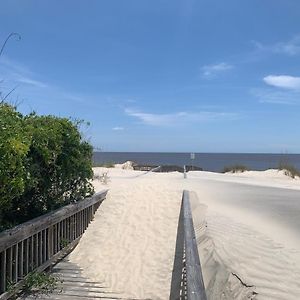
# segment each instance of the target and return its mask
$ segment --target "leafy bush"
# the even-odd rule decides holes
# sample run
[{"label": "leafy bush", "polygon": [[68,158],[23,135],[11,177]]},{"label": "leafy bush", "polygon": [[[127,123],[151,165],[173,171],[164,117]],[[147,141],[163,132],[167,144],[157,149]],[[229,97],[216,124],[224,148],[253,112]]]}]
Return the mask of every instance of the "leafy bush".
[{"label": "leafy bush", "polygon": [[225,166],[223,170],[223,173],[229,173],[227,172],[234,173],[239,173],[244,172],[248,170],[249,170],[246,166],[238,164],[230,166]]},{"label": "leafy bush", "polygon": [[0,103],[0,229],[7,226],[6,222],[3,218],[3,211],[11,208],[13,200],[22,195],[24,191],[26,178],[27,174],[24,162],[29,150],[30,142],[30,135],[26,130],[24,124],[24,120],[21,114],[17,112],[12,106],[4,103]]},{"label": "leafy bush", "polygon": [[[1,139],[0,150],[0,178],[1,182],[0,199],[0,213],[2,226],[12,225],[26,221],[71,202],[80,200],[94,193],[90,180],[93,176],[92,165],[92,147],[82,139],[79,129],[81,122],[73,122],[66,118],[60,118],[53,116],[39,116],[35,114],[23,116],[8,104],[0,106],[1,128],[0,135]],[[3,119],[1,115],[10,116]]]}]

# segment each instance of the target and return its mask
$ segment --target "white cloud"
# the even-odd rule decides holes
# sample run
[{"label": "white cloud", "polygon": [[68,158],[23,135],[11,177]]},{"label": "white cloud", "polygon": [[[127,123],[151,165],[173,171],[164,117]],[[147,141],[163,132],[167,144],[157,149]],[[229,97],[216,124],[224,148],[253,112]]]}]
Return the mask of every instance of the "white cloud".
[{"label": "white cloud", "polygon": [[263,78],[263,79],[266,84],[276,87],[293,90],[300,90],[300,77],[296,77],[287,75],[269,75]]},{"label": "white cloud", "polygon": [[212,121],[233,120],[237,118],[237,114],[233,113],[221,112],[211,112],[207,111],[193,112],[177,112],[173,113],[161,114],[147,113],[130,109],[125,109],[125,113],[130,116],[136,118],[146,125],[159,126],[163,126],[172,127],[178,125],[189,123],[204,122]]},{"label": "white cloud", "polygon": [[47,87],[47,84],[44,83],[40,81],[32,79],[32,78],[21,76],[23,75],[17,74],[16,73],[16,77],[15,79],[17,82],[26,84],[34,86],[34,87],[43,88]]},{"label": "white cloud", "polygon": [[284,42],[280,42],[270,45],[266,45],[256,41],[254,41],[255,47],[256,45],[257,50],[265,52],[269,52],[287,54],[285,55],[294,56],[300,54],[300,35],[297,35],[288,41]]},{"label": "white cloud", "polygon": [[118,126],[114,127],[113,126],[112,130],[117,131],[123,131],[124,129],[124,127]]},{"label": "white cloud", "polygon": [[212,78],[218,75],[218,74],[231,69],[233,68],[233,65],[227,64],[229,63],[222,62],[222,63],[210,65],[203,66],[202,69],[202,75],[206,78]]},{"label": "white cloud", "polygon": [[249,92],[253,95],[258,98],[260,103],[285,104],[292,105],[298,104],[299,102],[300,96],[299,92],[292,90],[281,90],[269,88],[266,88],[262,89],[253,89]]},{"label": "white cloud", "polygon": [[87,99],[91,97],[83,93],[82,95],[76,93],[70,92],[59,86],[53,85],[50,83],[46,83],[42,81],[37,79],[41,77],[40,75],[34,72],[28,67],[24,65],[14,61],[5,56],[0,58],[0,76],[1,90],[3,95],[9,94],[9,92],[13,90],[15,92],[11,95],[15,97],[15,93],[21,93],[22,97],[31,101],[35,99],[43,99],[44,102],[47,99],[52,102],[54,98],[61,101],[75,102],[82,103],[87,101]]},{"label": "white cloud", "polygon": [[263,78],[264,83],[272,87],[266,88],[261,88],[253,89],[249,92],[258,98],[260,103],[284,104],[295,105],[300,103],[300,77],[296,77],[287,75],[268,75]]},{"label": "white cloud", "polygon": [[33,73],[30,69],[23,65],[18,63],[11,60],[6,57],[1,57],[0,62],[0,69],[1,75],[5,81],[10,83],[14,85],[23,84],[38,88],[44,88],[48,86],[47,84],[43,82],[36,79],[37,75]]}]

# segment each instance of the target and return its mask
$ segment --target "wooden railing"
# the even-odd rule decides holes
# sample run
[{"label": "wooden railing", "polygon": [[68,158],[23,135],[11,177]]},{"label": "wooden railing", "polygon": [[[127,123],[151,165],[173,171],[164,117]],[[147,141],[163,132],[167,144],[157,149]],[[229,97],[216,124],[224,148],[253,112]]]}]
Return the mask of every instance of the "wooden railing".
[{"label": "wooden railing", "polygon": [[185,190],[183,192],[182,206],[183,210],[184,243],[185,257],[186,282],[187,288],[187,300],[207,300],[203,280],[201,267],[198,250],[195,232],[193,222],[192,214],[189,197],[189,192]]},{"label": "wooden railing", "polygon": [[106,197],[107,190],[105,190],[81,201],[68,205],[57,210],[22,224],[4,232],[0,233],[0,300],[7,299],[23,284],[25,276],[31,272],[44,270],[50,266],[62,256],[66,254],[74,248],[87,227],[93,218],[95,212]]},{"label": "wooden railing", "polygon": [[178,224],[173,270],[172,275],[170,295],[170,300],[176,299],[183,300],[207,300],[202,274],[200,261],[194,227],[190,202],[190,193],[187,191],[183,191],[181,206]]}]

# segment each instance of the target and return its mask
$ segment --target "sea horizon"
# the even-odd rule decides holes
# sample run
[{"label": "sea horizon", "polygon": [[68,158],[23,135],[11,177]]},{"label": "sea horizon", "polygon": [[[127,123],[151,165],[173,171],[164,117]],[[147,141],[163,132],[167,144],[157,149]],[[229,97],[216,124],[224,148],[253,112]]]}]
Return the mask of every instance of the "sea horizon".
[{"label": "sea horizon", "polygon": [[[225,167],[235,165],[244,165],[250,170],[256,170],[277,169],[282,164],[291,165],[300,170],[300,154],[282,153],[217,153],[209,152],[211,153],[199,152],[112,152],[100,152],[94,151],[93,156],[93,160],[94,164],[117,163],[123,163],[126,161],[132,161],[138,164],[151,165],[174,165],[178,166],[191,165],[199,167],[206,171],[221,172]],[[194,153],[195,158],[191,160],[191,153]]]},{"label": "sea horizon", "polygon": [[94,150],[93,153],[182,153],[209,154],[261,154],[288,155],[300,155],[300,151],[299,153],[285,152],[224,152],[205,152],[185,151],[104,151]]}]

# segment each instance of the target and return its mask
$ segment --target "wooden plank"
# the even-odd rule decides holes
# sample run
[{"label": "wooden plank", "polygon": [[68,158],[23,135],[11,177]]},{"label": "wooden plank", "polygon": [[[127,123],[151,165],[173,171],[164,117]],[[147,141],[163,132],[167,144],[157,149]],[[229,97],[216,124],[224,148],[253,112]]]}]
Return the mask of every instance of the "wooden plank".
[{"label": "wooden plank", "polygon": [[60,221],[57,225],[58,229],[57,227],[57,240],[58,238],[57,245],[57,251],[60,251],[61,249],[61,223]]},{"label": "wooden plank", "polygon": [[66,220],[64,220],[62,221],[63,233],[63,240],[66,241],[67,240],[66,233]]},{"label": "wooden plank", "polygon": [[6,266],[7,262],[6,257],[6,250],[1,253],[1,268],[0,285],[0,293],[4,292],[6,289]]},{"label": "wooden plank", "polygon": [[19,254],[17,258],[19,261],[18,266],[19,264],[18,275],[18,276],[20,279],[23,278],[23,273],[24,257],[24,241],[21,241],[19,244]]},{"label": "wooden plank", "polygon": [[74,238],[75,240],[78,236],[77,227],[78,220],[77,217],[77,213],[75,213],[74,216]]},{"label": "wooden plank", "polygon": [[74,215],[70,216],[69,221],[69,240],[72,241],[73,241],[73,229],[74,231],[73,222],[74,216],[72,216]]},{"label": "wooden plank", "polygon": [[84,209],[83,212],[84,228],[84,232],[86,229],[87,225],[86,222],[87,224],[86,219],[86,209]]},{"label": "wooden plank", "polygon": [[19,225],[11,229],[4,231],[0,233],[0,252],[6,249],[20,241],[25,239],[40,231],[45,229],[52,225],[57,223],[64,219],[89,206],[96,203],[101,203],[105,198],[108,190],[104,190],[90,197],[72,204],[70,204],[57,210],[44,215],[27,222]]},{"label": "wooden plank", "polygon": [[48,246],[47,250],[48,254],[48,260],[52,257],[53,253],[53,225],[49,227],[48,230]]},{"label": "wooden plank", "polygon": [[18,243],[12,248],[14,248],[13,257],[14,264],[13,273],[13,279],[15,283],[18,282],[18,256],[19,250]]},{"label": "wooden plank", "polygon": [[196,239],[193,223],[192,214],[190,204],[189,196],[189,192],[185,190],[183,193],[183,214],[184,232],[185,252],[186,260],[187,292],[188,300],[207,300],[203,279],[201,267]]},{"label": "wooden plank", "polygon": [[24,258],[25,256],[24,263],[24,271],[25,275],[27,275],[29,271],[29,239],[26,239],[25,242],[25,253]]},{"label": "wooden plank", "polygon": [[53,254],[57,253],[57,224],[54,224],[53,227]]},{"label": "wooden plank", "polygon": [[29,240],[30,250],[30,258],[29,269],[31,272],[34,268],[34,236],[32,236],[27,240]]},{"label": "wooden plank", "polygon": [[7,280],[10,282],[12,282],[12,273],[13,267],[12,263],[13,257],[13,250],[11,246],[8,250],[7,248]]},{"label": "wooden plank", "polygon": [[47,231],[45,230],[41,233],[43,233],[42,236],[42,247],[43,251],[42,260],[43,264],[47,259],[47,238],[46,234],[47,236]]},{"label": "wooden plank", "polygon": [[39,250],[38,261],[38,265],[41,265],[43,261],[42,257],[43,255],[42,239],[42,230],[38,235],[38,246]]},{"label": "wooden plank", "polygon": [[34,266],[35,268],[39,266],[39,242],[38,235],[40,234],[37,234],[39,233],[35,234],[34,242],[35,242],[34,247],[35,251],[34,249]]}]

